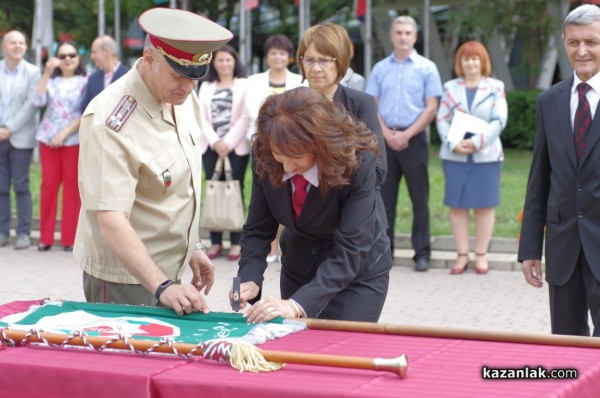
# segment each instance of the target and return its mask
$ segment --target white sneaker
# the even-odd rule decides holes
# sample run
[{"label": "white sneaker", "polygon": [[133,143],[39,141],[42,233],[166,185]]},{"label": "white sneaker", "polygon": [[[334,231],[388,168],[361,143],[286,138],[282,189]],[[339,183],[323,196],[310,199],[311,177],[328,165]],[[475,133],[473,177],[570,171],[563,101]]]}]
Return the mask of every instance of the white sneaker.
[{"label": "white sneaker", "polygon": [[0,234],[0,247],[2,247],[8,245],[9,241],[9,240],[8,236],[1,233]]},{"label": "white sneaker", "polygon": [[29,236],[25,235],[18,235],[14,244],[14,249],[19,250],[21,250],[29,248],[30,244],[30,240]]}]

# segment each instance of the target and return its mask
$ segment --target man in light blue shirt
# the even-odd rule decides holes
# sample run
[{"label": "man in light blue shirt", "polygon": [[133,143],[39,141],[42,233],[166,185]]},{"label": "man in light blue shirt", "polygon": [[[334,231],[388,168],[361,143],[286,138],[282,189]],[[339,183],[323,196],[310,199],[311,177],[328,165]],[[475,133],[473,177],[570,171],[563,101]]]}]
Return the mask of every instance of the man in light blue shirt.
[{"label": "man in light blue shirt", "polygon": [[398,192],[402,176],[406,178],[407,185],[413,208],[413,220],[411,240],[414,251],[415,270],[427,272],[431,253],[428,198],[429,193],[428,174],[428,157],[429,143],[425,130],[435,118],[439,100],[443,90],[439,72],[435,64],[417,53],[414,47],[417,37],[417,24],[411,16],[400,16],[393,20],[390,31],[390,39],[395,48],[393,53],[375,65],[368,80],[365,92],[375,97],[378,104],[379,116],[386,144],[388,171],[381,193],[385,205],[388,222],[387,232],[393,247]]}]

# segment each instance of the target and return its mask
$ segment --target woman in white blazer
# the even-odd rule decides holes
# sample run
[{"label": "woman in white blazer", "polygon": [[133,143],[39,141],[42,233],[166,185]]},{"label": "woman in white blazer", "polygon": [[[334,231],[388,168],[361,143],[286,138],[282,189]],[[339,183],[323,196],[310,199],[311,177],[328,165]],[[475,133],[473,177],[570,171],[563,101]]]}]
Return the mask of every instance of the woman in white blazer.
[{"label": "woman in white blazer", "polygon": [[264,44],[264,48],[265,60],[269,68],[264,72],[253,75],[248,78],[248,91],[253,94],[246,97],[246,109],[250,119],[250,126],[248,130],[249,140],[256,131],[255,125],[260,107],[268,96],[280,93],[303,85],[301,76],[288,70],[289,63],[294,58],[294,48],[290,39],[283,35],[278,34],[268,37]]},{"label": "woman in white blazer", "polygon": [[[291,72],[288,69],[290,62],[294,57],[294,48],[292,43],[289,38],[278,33],[267,38],[263,47],[265,56],[265,60],[269,68],[264,72],[253,75],[248,78],[248,92],[252,94],[246,96],[246,110],[250,120],[247,135],[248,139],[251,140],[256,131],[256,122],[260,108],[263,103],[269,96],[279,94],[291,89],[304,85],[302,81],[302,76]],[[277,260],[279,233],[276,238],[272,243],[270,252],[267,258],[267,262],[273,262]]]},{"label": "woman in white blazer", "polygon": [[[460,274],[466,271],[469,264],[469,227],[470,209],[474,209],[476,273],[485,275],[488,271],[487,251],[492,234],[495,218],[495,207],[499,204],[502,163],[504,159],[500,135],[506,125],[508,113],[503,83],[496,79],[491,78],[491,62],[487,51],[481,43],[474,41],[469,41],[462,44],[457,51],[455,58],[455,71],[459,78],[446,82],[437,115],[436,124],[441,141],[440,158],[442,159],[445,178],[445,191],[444,204],[450,207],[451,224],[457,252],[457,257],[450,274]],[[467,113],[488,123],[485,128],[468,130],[457,140],[449,139],[448,134],[454,118],[457,112]]]},{"label": "woman in white blazer", "polygon": [[[228,157],[232,167],[233,178],[240,181],[241,189],[243,194],[244,178],[249,159],[250,146],[246,135],[249,121],[245,106],[245,100],[247,89],[247,81],[243,67],[238,61],[238,54],[231,46],[225,45],[214,53],[206,81],[201,84],[198,96],[201,108],[200,122],[202,133],[200,146],[203,153],[202,158],[206,180],[212,178],[218,157]],[[207,252],[208,257],[213,259],[219,256],[223,248],[221,231],[210,231],[211,239],[211,246]],[[242,233],[233,231],[230,235],[231,245],[227,258],[232,261],[239,259],[240,255],[239,239]]]}]

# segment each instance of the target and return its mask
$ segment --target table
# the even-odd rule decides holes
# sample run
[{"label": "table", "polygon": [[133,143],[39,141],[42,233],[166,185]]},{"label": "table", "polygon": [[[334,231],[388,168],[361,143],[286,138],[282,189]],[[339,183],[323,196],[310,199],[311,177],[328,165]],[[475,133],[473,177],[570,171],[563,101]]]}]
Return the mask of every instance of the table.
[{"label": "table", "polygon": [[[146,357],[138,355],[36,347],[10,347],[0,351],[0,397],[7,397],[141,397],[163,398],[208,397],[278,398],[313,397],[492,397],[593,397],[600,391],[600,349],[590,348],[470,340],[462,338],[446,338],[322,330],[308,330],[262,344],[262,349],[327,354],[390,358],[405,353],[409,359],[408,375],[404,380],[388,372],[288,364],[285,369],[270,373],[241,373],[227,365],[198,358],[185,360],[159,355]],[[493,368],[517,368],[542,366],[547,369],[564,368],[577,368],[579,378],[571,380],[482,380],[483,365]],[[15,302],[0,306],[0,316],[27,308],[24,303]]]}]

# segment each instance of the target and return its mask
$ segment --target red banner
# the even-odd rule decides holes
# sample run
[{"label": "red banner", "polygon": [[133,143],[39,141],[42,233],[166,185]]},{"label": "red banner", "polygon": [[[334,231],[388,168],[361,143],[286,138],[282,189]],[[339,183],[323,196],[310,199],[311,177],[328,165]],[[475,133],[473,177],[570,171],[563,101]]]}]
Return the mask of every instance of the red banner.
[{"label": "red banner", "polygon": [[258,7],[259,5],[259,0],[245,0],[244,4],[244,8],[247,10],[251,10]]},{"label": "red banner", "polygon": [[369,0],[354,0],[354,13],[357,18],[363,22],[366,14],[367,2]]}]

